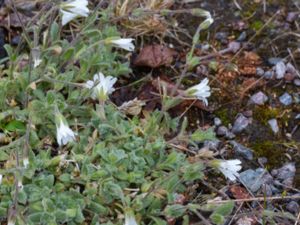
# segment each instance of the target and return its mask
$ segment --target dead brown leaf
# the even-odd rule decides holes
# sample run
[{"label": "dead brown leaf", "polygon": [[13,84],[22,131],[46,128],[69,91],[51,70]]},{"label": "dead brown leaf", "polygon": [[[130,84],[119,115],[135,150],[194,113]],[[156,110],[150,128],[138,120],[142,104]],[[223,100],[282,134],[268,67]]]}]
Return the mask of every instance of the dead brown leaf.
[{"label": "dead brown leaf", "polygon": [[156,68],[162,66],[168,66],[173,62],[174,58],[177,54],[178,53],[174,50],[165,46],[161,45],[148,45],[141,50],[139,54],[136,58],[133,63],[133,65],[138,66],[148,66],[146,67]]},{"label": "dead brown leaf", "polygon": [[247,190],[245,188],[235,185],[236,186],[231,186],[229,189],[235,199],[246,199],[251,197]]}]

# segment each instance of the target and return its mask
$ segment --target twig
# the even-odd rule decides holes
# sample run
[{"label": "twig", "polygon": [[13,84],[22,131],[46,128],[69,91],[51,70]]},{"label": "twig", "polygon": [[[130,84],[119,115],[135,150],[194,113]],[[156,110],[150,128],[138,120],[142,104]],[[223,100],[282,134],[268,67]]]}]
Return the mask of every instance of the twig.
[{"label": "twig", "polygon": [[244,202],[261,201],[265,201],[278,200],[295,199],[300,199],[300,196],[277,196],[273,197],[258,197],[242,199],[223,200],[208,200],[207,203],[214,204],[222,204],[230,202]]},{"label": "twig", "polygon": [[203,223],[200,224],[211,225],[212,225],[199,211],[195,210],[191,211],[196,214],[201,220]]}]

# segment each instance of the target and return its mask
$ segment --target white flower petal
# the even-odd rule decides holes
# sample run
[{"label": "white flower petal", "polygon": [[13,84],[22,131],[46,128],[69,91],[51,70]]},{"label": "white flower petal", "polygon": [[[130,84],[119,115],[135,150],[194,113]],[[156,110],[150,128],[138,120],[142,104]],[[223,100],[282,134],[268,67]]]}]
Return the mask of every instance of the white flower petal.
[{"label": "white flower petal", "polygon": [[109,94],[110,94],[115,90],[113,87],[117,80],[117,78],[110,76],[105,77],[103,74],[104,73],[99,72],[99,73],[94,75],[93,80],[94,81],[90,80],[86,82],[85,86],[90,89],[92,88],[93,89],[92,96],[93,99],[100,98],[107,98]]},{"label": "white flower petal", "polygon": [[241,162],[241,161],[236,159],[234,160],[225,160],[220,162],[219,165],[218,169],[223,173],[225,177],[226,177],[232,181],[235,181],[238,176],[239,178],[239,174],[238,171],[242,169]]},{"label": "white flower petal", "polygon": [[60,120],[60,124],[57,125],[57,141],[60,146],[63,145],[65,145],[70,142],[75,141],[75,134],[68,126],[64,124],[62,120]]},{"label": "white flower petal", "polygon": [[135,40],[131,38],[123,38],[125,39],[120,38],[122,39],[112,40],[109,42],[113,44],[118,47],[119,47],[128,51],[134,51],[135,47],[133,43],[131,42]]},{"label": "white flower petal", "polygon": [[62,4],[62,7],[60,11],[62,14],[62,23],[63,27],[65,25],[77,17],[87,17],[89,13],[89,10],[87,6],[88,5],[88,1],[86,0],[72,0]]},{"label": "white flower petal", "polygon": [[23,164],[25,168],[27,168],[29,164],[29,160],[27,156],[26,158],[23,159]]},{"label": "white flower petal", "polygon": [[200,82],[199,84],[194,86],[190,88],[186,91],[187,95],[196,97],[197,98],[205,103],[205,105],[209,105],[208,104],[207,98],[211,95],[210,88],[208,85],[209,81],[206,77],[205,79]]},{"label": "white flower petal", "polygon": [[125,224],[123,225],[138,225],[134,216],[135,215],[127,214],[125,216]]}]

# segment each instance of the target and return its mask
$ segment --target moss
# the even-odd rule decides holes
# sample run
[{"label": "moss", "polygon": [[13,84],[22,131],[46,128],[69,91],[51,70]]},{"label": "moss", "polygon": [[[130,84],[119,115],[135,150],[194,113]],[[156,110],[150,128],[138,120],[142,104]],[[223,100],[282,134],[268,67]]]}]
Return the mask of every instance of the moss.
[{"label": "moss", "polygon": [[278,108],[274,108],[266,106],[256,106],[253,113],[253,118],[258,121],[264,125],[266,125],[268,124],[268,120],[279,117],[281,112],[283,112]]},{"label": "moss", "polygon": [[267,166],[272,167],[277,167],[283,163],[282,161],[283,149],[281,144],[275,142],[270,140],[265,140],[267,141],[262,141],[253,143],[250,147],[254,150],[257,157],[266,157],[268,160]]},{"label": "moss", "polygon": [[226,126],[228,126],[230,124],[234,117],[233,112],[227,108],[222,108],[214,112],[215,115],[221,119],[222,123]]}]

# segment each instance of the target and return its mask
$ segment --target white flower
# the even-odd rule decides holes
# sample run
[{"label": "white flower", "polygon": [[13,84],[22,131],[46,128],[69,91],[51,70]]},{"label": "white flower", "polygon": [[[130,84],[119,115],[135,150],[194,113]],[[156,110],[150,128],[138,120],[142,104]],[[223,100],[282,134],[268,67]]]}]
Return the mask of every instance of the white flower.
[{"label": "white flower", "polygon": [[239,174],[238,171],[241,170],[242,166],[240,165],[241,163],[241,161],[237,159],[233,160],[227,160],[219,161],[218,165],[218,169],[223,173],[225,177],[232,181],[235,181],[238,176],[239,178]]},{"label": "white flower", "polygon": [[66,2],[61,4],[61,8],[60,10],[62,14],[62,25],[64,26],[75,18],[80,17],[87,17],[89,13],[89,10],[87,6],[88,5],[88,1],[86,0],[70,0]]},{"label": "white flower", "polygon": [[0,174],[0,185],[2,182],[3,176],[4,175]]},{"label": "white flower", "polygon": [[133,43],[131,42],[135,40],[131,38],[119,38],[121,39],[109,40],[108,43],[110,43],[116,46],[117,47],[124,49],[128,51],[134,51],[135,47]]},{"label": "white flower", "polygon": [[129,212],[125,214],[125,224],[123,225],[138,225],[138,224],[133,213],[131,212]]},{"label": "white flower", "polygon": [[21,191],[23,189],[23,185],[21,180],[19,180],[17,184],[18,187]]},{"label": "white flower", "polygon": [[99,73],[94,75],[94,76],[93,80],[91,80],[87,81],[85,86],[88,88],[93,90],[92,94],[92,98],[95,99],[99,98],[99,100],[103,101],[107,100],[109,94],[110,94],[115,90],[113,87],[117,80],[118,79],[111,76],[109,76],[105,77],[101,72]]},{"label": "white flower", "polygon": [[28,157],[24,157],[26,158],[23,158],[23,164],[25,168],[27,168],[29,164],[29,160]]},{"label": "white flower", "polygon": [[33,48],[31,53],[32,55],[33,63],[33,67],[35,68],[39,66],[41,64],[42,60],[40,58],[40,51],[38,47],[37,48]]},{"label": "white flower", "polygon": [[56,121],[57,137],[57,141],[60,146],[63,145],[65,145],[70,142],[75,140],[75,134],[69,127],[66,120],[65,119],[59,112],[56,115]]},{"label": "white flower", "polygon": [[208,103],[207,98],[211,95],[210,88],[208,85],[209,80],[206,78],[199,83],[199,84],[194,86],[190,88],[186,91],[188,96],[194,96],[200,100],[201,100],[206,104],[204,105],[208,105]]}]

